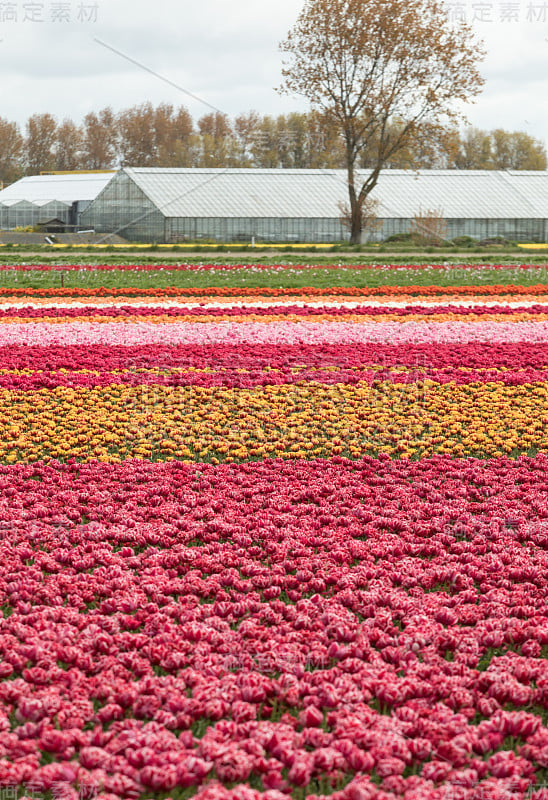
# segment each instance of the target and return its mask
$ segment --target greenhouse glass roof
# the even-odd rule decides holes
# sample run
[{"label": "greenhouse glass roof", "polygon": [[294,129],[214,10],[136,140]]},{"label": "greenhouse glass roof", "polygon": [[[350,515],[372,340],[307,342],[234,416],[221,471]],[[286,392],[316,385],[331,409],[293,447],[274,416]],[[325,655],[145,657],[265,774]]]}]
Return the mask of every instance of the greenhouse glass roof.
[{"label": "greenhouse glass roof", "polygon": [[[166,217],[261,217],[328,218],[341,217],[340,205],[348,200],[345,170],[246,169],[198,169],[126,168],[123,170]],[[489,218],[548,219],[548,171],[384,170],[372,194],[381,203],[377,215],[382,218],[412,218],[419,210],[438,209],[445,218]],[[364,180],[370,172],[361,170],[359,176]]]},{"label": "greenhouse glass roof", "polygon": [[50,175],[28,176],[23,178],[0,191],[0,204],[4,204],[8,201],[17,201],[22,200],[34,203],[46,201],[59,201],[69,204],[76,201],[90,201],[94,199],[114,176],[114,173],[94,173],[90,174],[68,175]]}]

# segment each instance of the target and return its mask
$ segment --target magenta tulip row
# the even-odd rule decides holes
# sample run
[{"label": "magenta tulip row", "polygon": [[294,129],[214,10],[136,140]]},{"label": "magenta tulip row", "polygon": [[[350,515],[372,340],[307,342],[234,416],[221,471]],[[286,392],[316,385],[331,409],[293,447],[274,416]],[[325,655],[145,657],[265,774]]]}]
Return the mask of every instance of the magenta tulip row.
[{"label": "magenta tulip row", "polygon": [[379,366],[398,368],[450,369],[462,366],[472,369],[501,369],[512,370],[541,369],[548,365],[548,342],[540,343],[534,347],[525,347],[523,342],[511,343],[411,343],[402,345],[365,342],[348,345],[323,343],[320,347],[303,342],[271,345],[217,343],[212,345],[204,344],[97,345],[92,347],[67,346],[13,345],[0,348],[0,370],[35,369],[56,370],[65,368],[71,371],[85,370],[126,370],[132,368],[168,370],[172,368],[193,369],[237,369],[262,370],[266,368],[285,370],[301,368],[334,368],[351,370],[362,367]]},{"label": "magenta tulip row", "polygon": [[180,797],[280,800],[301,789],[308,798],[331,794],[337,800],[443,800],[449,785],[462,800],[504,796],[546,798],[539,788],[548,767],[548,501],[546,495],[547,456],[462,461],[439,456],[418,462],[381,459],[281,462],[223,466],[129,462],[121,465],[39,463],[0,468],[0,590],[3,614],[0,631],[0,785],[32,786],[41,793],[62,786],[66,797],[77,797],[79,787],[95,785],[105,798]]},{"label": "magenta tulip row", "polygon": [[399,346],[372,347],[367,345],[334,348],[327,346],[320,348],[303,345],[281,347],[265,346],[234,347],[229,345],[219,345],[215,347],[178,345],[132,347],[114,346],[78,347],[8,347],[0,348],[0,386],[9,389],[31,390],[40,388],[102,386],[117,384],[132,386],[154,384],[177,386],[193,385],[206,386],[250,387],[264,385],[296,384],[305,381],[327,384],[364,382],[370,385],[379,381],[411,383],[427,380],[457,384],[495,382],[506,385],[520,385],[545,381],[547,376],[548,347],[546,343],[533,349],[525,349],[519,345]]},{"label": "magenta tulip row", "polygon": [[8,307],[0,308],[0,319],[17,317],[23,319],[109,317],[120,318],[153,317],[195,317],[198,322],[200,317],[262,317],[288,315],[314,318],[326,315],[343,318],[350,316],[373,316],[384,317],[388,315],[402,317],[419,315],[423,316],[446,315],[453,317],[496,315],[510,316],[517,318],[521,315],[548,315],[548,305],[534,304],[529,306],[511,307],[504,305],[431,305],[411,304],[401,307],[359,305],[354,307],[325,305],[321,306],[302,305],[254,306],[249,304],[218,307],[204,306],[166,306],[162,305],[136,306],[122,305],[101,306],[44,306],[37,308],[30,306],[19,308]]}]

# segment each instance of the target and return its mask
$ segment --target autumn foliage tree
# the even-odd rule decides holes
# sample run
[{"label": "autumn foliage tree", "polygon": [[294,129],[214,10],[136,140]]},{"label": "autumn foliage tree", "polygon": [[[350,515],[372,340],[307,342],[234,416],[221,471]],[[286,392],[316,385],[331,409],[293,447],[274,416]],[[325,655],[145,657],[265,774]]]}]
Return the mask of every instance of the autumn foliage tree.
[{"label": "autumn foliage tree", "polygon": [[97,112],[90,112],[84,117],[82,135],[82,162],[85,169],[109,169],[115,165],[118,138],[117,121],[114,112],[109,106]]},{"label": "autumn foliage tree", "polygon": [[56,161],[56,156],[55,152],[58,128],[56,119],[49,113],[31,115],[27,122],[27,134],[25,143],[27,167],[29,174],[36,174],[42,171],[55,169]]},{"label": "autumn foliage tree", "polygon": [[[79,124],[68,118],[60,122],[49,115],[34,115],[28,120],[25,137],[16,123],[0,117],[0,182],[6,185],[25,175],[54,170],[86,170],[115,169],[121,165],[163,168],[179,167],[344,169],[346,164],[345,144],[336,120],[316,110],[276,115],[262,115],[254,110],[232,118],[221,114],[206,114],[195,123],[187,108],[146,103],[117,112],[108,107],[96,112],[89,112]],[[455,126],[447,129],[429,130],[430,135],[408,137],[408,141],[387,156],[383,167],[393,169],[479,169],[546,170],[548,162],[545,145],[525,132],[511,132],[500,129],[485,131],[469,126],[462,130]],[[356,170],[372,170],[376,166],[381,132],[389,141],[396,140],[405,121],[395,118],[361,150],[356,163]],[[350,232],[351,213],[345,209],[343,217]],[[370,219],[367,209],[362,219]],[[362,226],[363,235],[370,229]]]},{"label": "autumn foliage tree", "polygon": [[[307,0],[296,23],[280,46],[286,57],[282,70],[283,82],[280,91],[305,96],[314,108],[322,112],[338,125],[344,142],[351,220],[351,241],[357,244],[361,240],[363,203],[377,183],[381,169],[397,152],[419,142],[427,142],[441,130],[463,116],[454,107],[478,95],[484,82],[476,65],[484,56],[483,47],[474,40],[471,27],[465,23],[451,25],[444,4],[435,0]],[[363,182],[357,172],[359,156],[366,149],[370,149],[371,170]]]},{"label": "autumn foliage tree", "polygon": [[62,123],[57,127],[55,149],[55,170],[77,170],[81,168],[82,162],[82,156],[83,136],[81,127],[76,125],[71,119],[64,119]]},{"label": "autumn foliage tree", "polygon": [[8,184],[21,176],[23,170],[22,166],[22,162],[24,151],[24,141],[17,124],[1,117],[0,118],[0,184]]},{"label": "autumn foliage tree", "polygon": [[534,139],[526,133],[517,131],[512,133],[501,129],[497,129],[491,132],[492,167],[498,169],[546,169],[546,156],[542,142]]}]

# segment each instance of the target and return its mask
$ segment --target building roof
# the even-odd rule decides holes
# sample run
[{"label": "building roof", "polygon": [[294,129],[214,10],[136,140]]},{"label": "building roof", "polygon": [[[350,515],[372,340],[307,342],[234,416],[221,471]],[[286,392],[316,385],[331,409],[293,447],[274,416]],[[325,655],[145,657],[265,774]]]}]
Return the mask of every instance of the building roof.
[{"label": "building roof", "polygon": [[[335,218],[341,216],[340,205],[347,202],[347,184],[345,170],[278,169],[148,168],[124,168],[118,175],[125,173],[166,217],[198,217]],[[372,194],[381,203],[377,215],[382,218],[412,218],[419,210],[438,209],[445,218],[532,219],[548,219],[548,171],[442,170],[384,170]],[[357,173],[364,180],[370,172],[364,170]]]},{"label": "building roof", "polygon": [[111,173],[93,173],[91,174],[65,175],[49,175],[27,176],[12,184],[0,191],[0,204],[17,201],[26,201],[36,204],[54,201],[58,201],[70,204],[76,201],[92,201],[115,175]]}]

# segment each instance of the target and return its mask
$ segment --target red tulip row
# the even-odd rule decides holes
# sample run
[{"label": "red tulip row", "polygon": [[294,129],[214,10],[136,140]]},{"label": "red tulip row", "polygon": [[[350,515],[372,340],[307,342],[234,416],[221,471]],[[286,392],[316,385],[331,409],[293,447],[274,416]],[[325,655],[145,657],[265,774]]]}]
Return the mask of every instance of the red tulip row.
[{"label": "red tulip row", "polygon": [[165,370],[178,368],[187,369],[244,369],[248,370],[314,368],[360,369],[375,366],[382,366],[386,368],[443,369],[464,366],[470,369],[492,369],[512,370],[541,369],[548,365],[548,343],[538,342],[532,347],[525,347],[523,343],[423,343],[387,344],[379,343],[329,344],[285,343],[275,344],[239,343],[235,345],[223,343],[206,344],[194,343],[186,344],[106,345],[81,346],[77,345],[41,345],[0,347],[0,370],[35,369],[76,371],[80,369],[123,370],[130,368]]},{"label": "red tulip row", "polygon": [[456,385],[494,383],[504,386],[519,386],[545,383],[547,379],[546,369],[528,369],[509,372],[501,372],[495,368],[487,369],[446,368],[441,370],[412,367],[408,372],[394,370],[383,365],[379,368],[317,369],[301,368],[297,370],[286,369],[244,370],[237,368],[210,369],[206,373],[191,371],[155,368],[149,373],[133,366],[124,371],[95,370],[88,373],[40,369],[35,372],[20,374],[0,374],[0,387],[9,390],[33,391],[42,389],[119,386],[134,387],[160,386],[181,387],[188,386],[207,387],[251,388],[262,386],[272,386],[313,384],[354,386],[360,384],[377,387],[382,384],[420,384],[421,392],[426,385],[450,383]]},{"label": "red tulip row", "polygon": [[240,346],[220,345],[52,347],[0,347],[0,386],[10,389],[32,390],[41,388],[120,385],[219,386],[246,387],[300,383],[304,381],[328,384],[374,383],[380,381],[403,383],[430,381],[459,384],[485,382],[495,382],[506,385],[520,385],[545,381],[548,361],[548,344],[539,344],[532,350],[517,344],[481,345],[429,345],[399,346],[359,345],[348,347],[298,345],[274,346],[268,345]]},{"label": "red tulip row", "polygon": [[546,497],[547,456],[530,459],[457,460],[441,457],[411,463],[381,459],[281,462],[224,466],[127,462],[123,465],[35,464],[0,468],[0,766],[0,784],[76,797],[80,788],[93,785],[108,799],[142,797],[265,798],[333,796],[337,800],[392,800],[397,797],[443,800],[450,786],[461,800],[530,796],[544,800],[540,786],[548,768],[548,501]]}]

